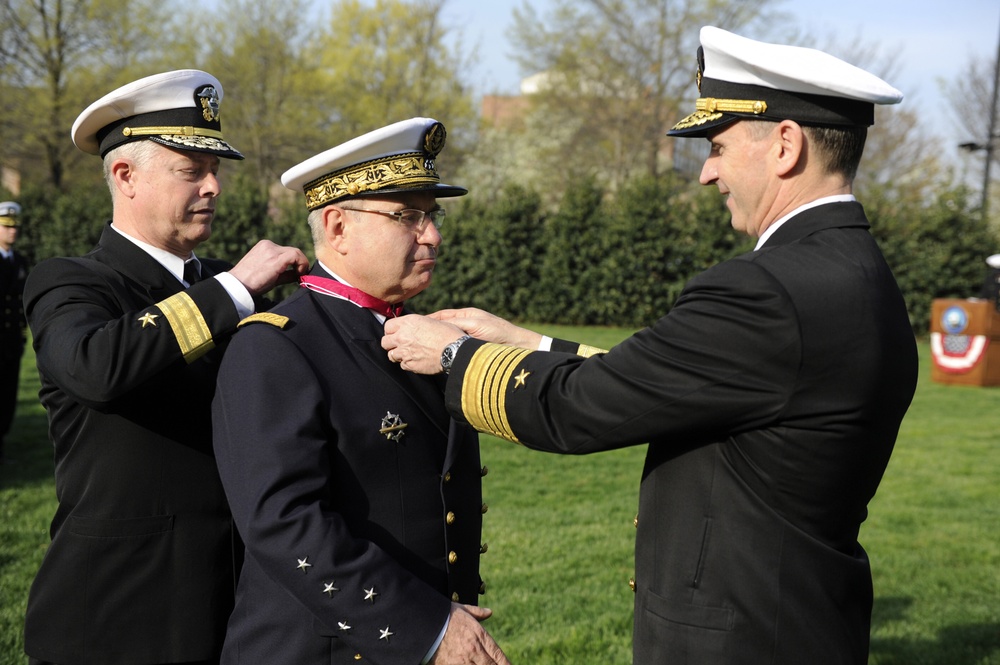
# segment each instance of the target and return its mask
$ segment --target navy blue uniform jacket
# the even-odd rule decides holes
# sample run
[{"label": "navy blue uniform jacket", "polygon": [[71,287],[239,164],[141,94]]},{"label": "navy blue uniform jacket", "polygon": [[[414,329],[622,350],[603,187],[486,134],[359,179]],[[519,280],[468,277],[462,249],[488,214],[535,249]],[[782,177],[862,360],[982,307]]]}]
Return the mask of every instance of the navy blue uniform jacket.
[{"label": "navy blue uniform jacket", "polygon": [[860,526],[888,462],[901,421],[914,393],[917,371],[915,342],[899,289],[871,235],[861,205],[851,202],[826,204],[801,212],[776,231],[760,250],[723,262],[692,279],[668,314],[613,349],[586,359],[566,353],[529,352],[470,340],[461,347],[447,385],[448,408],[480,428],[544,451],[583,454],[649,442],[640,489],[635,562],[634,662],[638,665],[811,663],[863,665],[867,660],[873,594],[869,561],[858,540]]},{"label": "navy blue uniform jacket", "polygon": [[[247,552],[223,654],[223,663],[294,665],[369,662],[381,665],[417,665],[439,635],[453,600],[476,605],[480,589],[479,564],[482,515],[481,472],[476,431],[451,419],[444,406],[442,378],[410,375],[389,361],[380,344],[384,329],[371,312],[344,300],[301,289],[268,313],[288,318],[246,325],[231,341],[220,372],[213,414],[216,453],[221,476]],[[312,273],[326,276],[318,266]]]},{"label": "navy blue uniform jacket", "polygon": [[[82,258],[56,258],[41,262],[28,277],[25,294],[26,315],[33,334],[41,383],[40,398],[47,411],[54,454],[58,507],[51,524],[52,541],[29,593],[25,630],[25,649],[31,656],[63,665],[185,662],[216,657],[221,649],[226,621],[234,599],[234,531],[211,448],[210,410],[222,341],[234,333],[240,317],[228,294],[218,280],[206,279],[187,289],[157,261],[108,226],[95,249]],[[228,264],[202,258],[203,278],[228,269]]]}]

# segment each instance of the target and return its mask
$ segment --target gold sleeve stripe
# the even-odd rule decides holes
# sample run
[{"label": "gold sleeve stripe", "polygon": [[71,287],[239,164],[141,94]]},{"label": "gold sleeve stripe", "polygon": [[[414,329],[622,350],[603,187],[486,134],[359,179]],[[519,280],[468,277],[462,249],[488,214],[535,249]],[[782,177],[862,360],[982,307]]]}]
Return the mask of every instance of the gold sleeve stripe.
[{"label": "gold sleeve stripe", "polygon": [[485,344],[476,351],[465,374],[462,390],[462,407],[464,415],[470,424],[477,429],[511,441],[518,442],[510,426],[506,411],[507,388],[519,363],[531,352],[527,350],[496,344]]},{"label": "gold sleeve stripe", "polygon": [[581,344],[577,351],[577,355],[586,358],[596,355],[607,353],[607,350],[587,345]]},{"label": "gold sleeve stripe", "polygon": [[208,325],[197,306],[188,294],[183,291],[161,302],[157,305],[170,324],[186,362],[190,363],[212,349],[215,345]]}]

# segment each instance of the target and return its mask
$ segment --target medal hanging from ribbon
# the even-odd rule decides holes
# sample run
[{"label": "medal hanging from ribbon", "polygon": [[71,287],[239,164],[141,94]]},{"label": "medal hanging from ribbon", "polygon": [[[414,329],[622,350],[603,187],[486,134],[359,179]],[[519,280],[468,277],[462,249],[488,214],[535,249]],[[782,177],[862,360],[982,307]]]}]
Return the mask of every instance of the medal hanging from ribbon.
[{"label": "medal hanging from ribbon", "polygon": [[388,317],[397,317],[401,315],[403,308],[403,303],[392,304],[336,280],[312,275],[300,276],[300,286],[325,295],[335,295],[346,299],[360,306],[374,311]]}]

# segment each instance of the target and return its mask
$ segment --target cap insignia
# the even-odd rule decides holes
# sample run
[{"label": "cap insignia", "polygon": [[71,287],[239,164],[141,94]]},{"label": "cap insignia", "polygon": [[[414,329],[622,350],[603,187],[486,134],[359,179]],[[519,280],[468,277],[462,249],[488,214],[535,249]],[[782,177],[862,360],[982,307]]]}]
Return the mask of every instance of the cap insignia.
[{"label": "cap insignia", "polygon": [[428,128],[424,136],[424,150],[427,154],[428,158],[432,160],[442,151],[445,146],[447,134],[443,123],[435,123]]},{"label": "cap insignia", "polygon": [[202,110],[202,114],[206,121],[215,122],[219,121],[220,107],[220,99],[217,91],[213,85],[206,85],[199,88],[195,91],[195,96]]},{"label": "cap insignia", "polygon": [[700,95],[704,68],[705,68],[704,55],[703,47],[699,46],[697,53],[697,59],[698,65],[696,75],[696,83]]}]

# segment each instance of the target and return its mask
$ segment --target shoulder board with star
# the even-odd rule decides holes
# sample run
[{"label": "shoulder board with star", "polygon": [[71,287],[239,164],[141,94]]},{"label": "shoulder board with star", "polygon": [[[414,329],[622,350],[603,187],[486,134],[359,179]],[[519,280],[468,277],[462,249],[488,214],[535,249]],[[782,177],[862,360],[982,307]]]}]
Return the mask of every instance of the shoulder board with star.
[{"label": "shoulder board with star", "polygon": [[250,315],[239,322],[238,329],[246,325],[254,323],[265,323],[276,327],[283,330],[288,325],[290,321],[289,317],[268,312],[263,312]]}]

